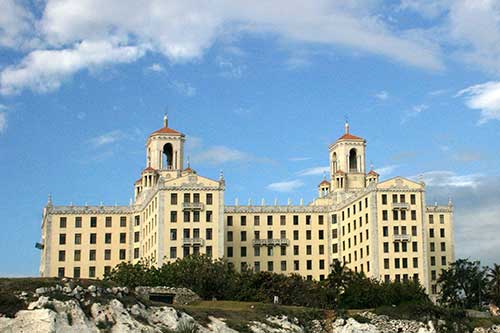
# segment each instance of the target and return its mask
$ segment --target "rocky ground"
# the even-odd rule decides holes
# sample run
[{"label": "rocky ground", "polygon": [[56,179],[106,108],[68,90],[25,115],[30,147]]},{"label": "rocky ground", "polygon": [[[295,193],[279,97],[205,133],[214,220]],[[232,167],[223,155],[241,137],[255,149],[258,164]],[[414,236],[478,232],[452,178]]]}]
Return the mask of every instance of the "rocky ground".
[{"label": "rocky ground", "polygon": [[[335,318],[332,312],[310,312],[308,308],[288,307],[238,302],[201,302],[195,305],[167,306],[138,298],[134,290],[124,287],[100,285],[65,280],[52,284],[36,288],[27,286],[24,290],[9,290],[14,297],[0,299],[0,332],[162,332],[235,332],[274,333],[282,332],[375,333],[394,333],[398,332],[427,333],[440,332],[444,323],[422,322],[410,320],[398,320],[368,312],[357,313],[353,318]],[[500,333],[500,325],[484,328],[475,328],[473,333]],[[5,295],[6,287],[0,283],[1,292]],[[310,315],[320,313],[321,317]]]}]

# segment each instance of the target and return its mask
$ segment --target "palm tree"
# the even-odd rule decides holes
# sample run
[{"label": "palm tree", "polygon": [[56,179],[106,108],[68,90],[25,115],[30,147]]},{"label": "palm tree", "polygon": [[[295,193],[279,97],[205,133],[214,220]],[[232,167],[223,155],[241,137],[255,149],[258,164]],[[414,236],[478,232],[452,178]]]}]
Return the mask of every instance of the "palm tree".
[{"label": "palm tree", "polygon": [[494,264],[493,267],[489,268],[487,275],[489,282],[489,291],[491,299],[491,301],[497,305],[500,305],[500,265],[498,264]]}]

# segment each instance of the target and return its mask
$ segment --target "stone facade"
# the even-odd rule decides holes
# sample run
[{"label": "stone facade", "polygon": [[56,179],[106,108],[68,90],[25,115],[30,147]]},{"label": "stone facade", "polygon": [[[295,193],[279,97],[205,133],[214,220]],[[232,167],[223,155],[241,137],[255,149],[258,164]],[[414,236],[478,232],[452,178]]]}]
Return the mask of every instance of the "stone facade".
[{"label": "stone facade", "polygon": [[119,262],[126,261],[134,263],[142,260],[158,266],[190,254],[205,254],[216,258],[225,257],[239,270],[245,267],[282,273],[298,273],[307,278],[321,280],[329,274],[330,265],[335,259],[344,262],[352,269],[382,280],[399,280],[418,279],[431,294],[437,294],[436,282],[441,270],[454,260],[453,227],[453,208],[451,201],[445,205],[426,205],[425,183],[400,177],[380,181],[377,172],[366,169],[366,140],[350,133],[346,123],[345,133],[329,146],[330,168],[330,180],[324,179],[318,186],[318,197],[308,204],[284,205],[260,203],[226,205],[224,195],[226,183],[222,174],[215,180],[198,175],[190,166],[184,167],[184,134],[168,127],[168,119],[165,119],[164,126],[150,135],[146,143],[146,166],[134,186],[134,200],[127,206],[55,206],[50,199],[43,211],[40,272],[42,276],[101,277]]}]

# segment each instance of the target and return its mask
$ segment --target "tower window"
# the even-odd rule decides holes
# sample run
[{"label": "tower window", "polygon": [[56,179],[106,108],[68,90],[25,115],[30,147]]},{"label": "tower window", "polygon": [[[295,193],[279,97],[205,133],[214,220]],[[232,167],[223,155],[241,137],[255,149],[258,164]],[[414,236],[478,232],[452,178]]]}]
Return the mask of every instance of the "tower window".
[{"label": "tower window", "polygon": [[349,155],[349,171],[353,172],[357,172],[357,153],[355,148],[354,148],[350,150]]},{"label": "tower window", "polygon": [[171,143],[168,143],[164,145],[163,150],[162,165],[163,169],[173,169],[173,148]]}]

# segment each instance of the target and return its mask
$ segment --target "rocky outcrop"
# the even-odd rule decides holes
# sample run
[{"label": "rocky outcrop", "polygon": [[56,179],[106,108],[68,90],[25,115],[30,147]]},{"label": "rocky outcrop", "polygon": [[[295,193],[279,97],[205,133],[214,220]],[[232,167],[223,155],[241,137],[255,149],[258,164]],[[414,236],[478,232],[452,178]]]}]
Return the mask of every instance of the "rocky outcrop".
[{"label": "rocky outcrop", "polygon": [[145,299],[149,300],[151,295],[171,295],[173,298],[173,304],[188,304],[202,299],[198,295],[191,290],[187,288],[178,288],[161,286],[153,287],[147,287],[141,286],[134,289],[137,295]]},{"label": "rocky outcrop", "polygon": [[369,312],[359,313],[358,317],[363,319],[364,323],[360,323],[352,318],[346,320],[342,319],[337,319],[333,325],[333,333],[352,333],[356,332],[365,333],[396,333],[400,332],[415,333],[437,333],[432,322],[425,324],[421,322],[408,320],[401,320],[391,319],[386,316],[379,316]]}]

